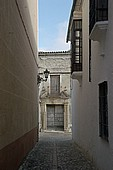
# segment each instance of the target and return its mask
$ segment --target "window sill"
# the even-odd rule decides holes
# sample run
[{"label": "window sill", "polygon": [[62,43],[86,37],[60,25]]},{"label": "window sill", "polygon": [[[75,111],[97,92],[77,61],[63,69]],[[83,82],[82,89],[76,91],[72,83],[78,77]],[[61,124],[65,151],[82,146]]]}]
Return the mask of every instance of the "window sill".
[{"label": "window sill", "polygon": [[91,33],[90,34],[89,38],[94,41],[98,41],[100,44],[100,56],[104,56],[105,54],[105,43],[106,33],[108,25],[108,21],[98,21],[100,22],[96,22],[96,24],[95,24],[93,29]]},{"label": "window sill", "polygon": [[101,139],[109,143],[109,138],[108,137],[100,136]]},{"label": "window sill", "polygon": [[71,78],[73,79],[77,79],[79,81],[80,87],[82,83],[82,71],[78,72],[73,72]]},{"label": "window sill", "polygon": [[90,34],[89,38],[94,41],[99,41],[100,42],[103,37],[104,36],[105,36],[107,29],[108,25],[108,21],[98,21],[100,22],[96,22]]}]

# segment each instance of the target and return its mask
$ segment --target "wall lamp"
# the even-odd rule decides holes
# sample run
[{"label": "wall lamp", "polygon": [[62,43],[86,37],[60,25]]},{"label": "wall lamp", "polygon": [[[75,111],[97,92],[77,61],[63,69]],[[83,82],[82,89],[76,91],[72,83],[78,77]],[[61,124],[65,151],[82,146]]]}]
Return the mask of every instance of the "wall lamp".
[{"label": "wall lamp", "polygon": [[48,72],[47,68],[44,72],[45,78],[40,77],[40,75],[37,75],[37,84],[42,83],[40,82],[45,81],[46,82],[48,78],[48,76],[50,72],[49,70]]}]

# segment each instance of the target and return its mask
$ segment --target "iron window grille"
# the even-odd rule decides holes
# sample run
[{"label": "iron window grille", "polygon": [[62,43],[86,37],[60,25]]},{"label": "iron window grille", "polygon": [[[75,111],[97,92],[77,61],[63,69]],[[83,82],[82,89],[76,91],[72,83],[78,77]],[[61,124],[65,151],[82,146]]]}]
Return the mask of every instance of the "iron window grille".
[{"label": "iron window grille", "polygon": [[80,19],[76,19],[78,20],[74,20],[73,22],[71,36],[72,37],[71,44],[71,53],[72,51],[71,58],[71,73],[73,73],[75,71],[82,71],[82,20]]},{"label": "iron window grille", "polygon": [[90,7],[89,12],[90,10],[89,15],[89,31],[91,34],[91,31],[93,28],[96,22],[101,21],[107,21],[108,19],[108,0],[90,0],[90,4],[89,9]]},{"label": "iron window grille", "polygon": [[100,137],[101,137],[106,140],[108,141],[108,102],[107,98],[108,92],[107,81],[103,81],[105,82],[99,84],[99,133]]}]

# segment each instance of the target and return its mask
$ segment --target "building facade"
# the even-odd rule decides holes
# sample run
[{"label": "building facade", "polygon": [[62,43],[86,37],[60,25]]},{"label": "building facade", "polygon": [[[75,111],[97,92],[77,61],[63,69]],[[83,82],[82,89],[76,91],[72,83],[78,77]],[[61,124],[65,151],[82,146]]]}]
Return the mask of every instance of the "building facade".
[{"label": "building facade", "polygon": [[37,140],[37,126],[38,118],[37,105],[38,101],[37,80],[38,67],[37,62],[37,0],[1,0],[0,3],[0,169],[5,170],[16,170],[23,159],[28,152],[35,144]]},{"label": "building facade", "polygon": [[72,91],[71,102],[72,100],[72,134],[73,138],[84,150],[94,162],[99,170],[112,170],[113,166],[113,106],[113,80],[112,76],[113,72],[113,50],[112,46],[113,42],[113,13],[112,15],[113,8],[113,4],[112,0],[74,0],[71,12],[68,30],[67,37],[67,42],[71,40],[71,52],[72,50],[71,62]]},{"label": "building facade", "polygon": [[65,51],[63,52],[39,52],[39,67],[40,65],[39,74],[42,78],[43,77],[43,73],[45,69],[48,69],[50,72],[47,82],[41,82],[39,86],[40,96],[40,130],[47,130],[60,131],[64,131],[68,132],[71,131],[71,119],[70,100],[70,53],[69,51]]}]

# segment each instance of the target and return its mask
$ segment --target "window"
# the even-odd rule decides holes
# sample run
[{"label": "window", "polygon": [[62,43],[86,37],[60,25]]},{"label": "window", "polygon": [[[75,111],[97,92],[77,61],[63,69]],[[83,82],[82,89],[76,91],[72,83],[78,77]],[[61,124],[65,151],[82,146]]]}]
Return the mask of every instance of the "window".
[{"label": "window", "polygon": [[71,64],[71,72],[73,73],[75,71],[82,71],[82,20],[80,19],[76,20],[73,21],[71,36],[72,37],[71,46],[72,50],[70,51],[72,51]]},{"label": "window", "polygon": [[90,7],[89,12],[90,10],[89,17],[89,32],[91,33],[92,30],[94,26],[97,21],[107,21],[108,19],[108,0],[90,0],[90,4],[89,9]]},{"label": "window", "polygon": [[107,81],[103,81],[105,82],[99,84],[99,133],[100,137],[102,137],[104,139],[108,140],[108,103],[107,98],[108,92]]},{"label": "window", "polygon": [[50,78],[50,87],[51,95],[55,95],[55,96],[60,94],[60,75],[51,75]]},{"label": "window", "polygon": [[89,82],[91,82],[91,40],[89,38]]}]

